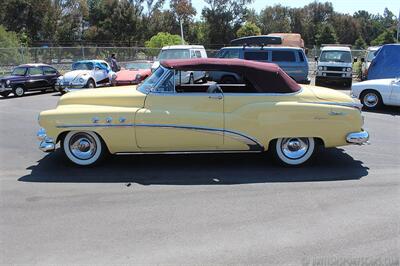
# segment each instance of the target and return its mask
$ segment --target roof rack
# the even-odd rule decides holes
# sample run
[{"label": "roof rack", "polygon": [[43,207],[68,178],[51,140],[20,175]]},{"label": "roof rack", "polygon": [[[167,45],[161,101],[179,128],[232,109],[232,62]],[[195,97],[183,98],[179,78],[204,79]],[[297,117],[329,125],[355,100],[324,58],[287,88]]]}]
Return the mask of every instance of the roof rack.
[{"label": "roof rack", "polygon": [[277,36],[273,36],[261,35],[259,36],[252,36],[244,37],[232,40],[230,43],[231,45],[244,46],[242,47],[251,46],[260,46],[262,47],[267,45],[276,44],[282,44],[282,37]]}]

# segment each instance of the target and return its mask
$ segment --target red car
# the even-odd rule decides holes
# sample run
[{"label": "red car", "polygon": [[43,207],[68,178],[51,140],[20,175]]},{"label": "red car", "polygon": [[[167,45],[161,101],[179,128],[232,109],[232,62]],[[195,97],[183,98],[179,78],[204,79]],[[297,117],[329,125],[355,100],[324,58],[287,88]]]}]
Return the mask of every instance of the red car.
[{"label": "red car", "polygon": [[151,75],[151,68],[152,62],[148,61],[138,61],[136,62],[128,63],[125,69],[123,69],[116,73],[117,75],[115,82],[115,85],[124,85],[139,84],[149,76]]}]

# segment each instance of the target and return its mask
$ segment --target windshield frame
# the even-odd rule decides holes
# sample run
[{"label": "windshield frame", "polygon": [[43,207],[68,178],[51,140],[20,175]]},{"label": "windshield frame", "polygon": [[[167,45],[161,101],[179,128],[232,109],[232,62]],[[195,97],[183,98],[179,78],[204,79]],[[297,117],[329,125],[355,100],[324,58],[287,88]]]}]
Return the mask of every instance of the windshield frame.
[{"label": "windshield frame", "polygon": [[[327,62],[342,63],[352,63],[352,55],[350,51],[338,50],[324,50],[326,51],[321,51],[321,55],[320,55],[319,60],[320,62],[329,63]],[[324,54],[328,54],[331,53],[337,53],[346,54],[350,54],[349,60],[347,61],[341,61],[329,59],[324,59],[323,61],[323,56]]]},{"label": "windshield frame", "polygon": [[[161,92],[157,91],[157,89],[168,77],[172,71],[171,69],[166,68],[162,66],[160,66],[142,83],[137,87],[137,90],[145,94],[147,94],[151,92],[158,93],[167,93],[165,92]],[[163,72],[158,78],[158,80],[151,84],[149,84],[149,83],[154,75],[156,75],[156,72],[160,70],[160,69],[164,71]],[[175,83],[174,85],[174,90],[175,88]],[[149,87],[151,88],[146,88]]]}]

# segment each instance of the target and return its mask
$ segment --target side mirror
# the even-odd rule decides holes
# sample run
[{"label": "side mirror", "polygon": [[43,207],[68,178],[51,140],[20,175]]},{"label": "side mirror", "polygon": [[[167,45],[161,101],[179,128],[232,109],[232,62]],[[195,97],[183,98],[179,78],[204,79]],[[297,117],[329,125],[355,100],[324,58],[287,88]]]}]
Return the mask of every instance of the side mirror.
[{"label": "side mirror", "polygon": [[318,61],[318,57],[316,55],[314,58],[315,61]]},{"label": "side mirror", "polygon": [[365,58],[362,58],[360,59],[363,64],[365,62]]},{"label": "side mirror", "polygon": [[356,58],[358,57],[354,57],[353,62],[356,63],[358,59]]}]

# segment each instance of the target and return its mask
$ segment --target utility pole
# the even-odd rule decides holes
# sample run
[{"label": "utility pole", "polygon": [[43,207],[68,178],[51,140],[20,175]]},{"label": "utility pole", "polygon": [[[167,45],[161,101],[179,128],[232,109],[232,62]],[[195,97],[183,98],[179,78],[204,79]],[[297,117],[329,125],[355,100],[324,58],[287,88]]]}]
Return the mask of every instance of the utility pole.
[{"label": "utility pole", "polygon": [[181,36],[182,45],[186,44],[185,43],[184,40],[183,29],[183,25],[182,18],[180,18],[180,22]]},{"label": "utility pole", "polygon": [[400,8],[399,10],[398,22],[397,29],[397,43],[399,43],[399,39],[400,25]]}]

